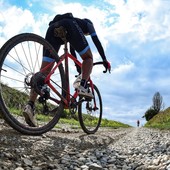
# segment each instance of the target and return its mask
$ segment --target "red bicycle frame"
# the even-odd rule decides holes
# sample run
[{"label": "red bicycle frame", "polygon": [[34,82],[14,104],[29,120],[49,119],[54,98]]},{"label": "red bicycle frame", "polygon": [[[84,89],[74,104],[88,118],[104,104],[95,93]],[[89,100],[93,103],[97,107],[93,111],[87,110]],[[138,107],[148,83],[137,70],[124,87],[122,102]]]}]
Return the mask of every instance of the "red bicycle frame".
[{"label": "red bicycle frame", "polygon": [[[45,80],[45,82],[53,91],[54,92],[61,98],[61,101],[58,100],[51,97],[49,98],[59,104],[62,100],[64,102],[65,108],[69,108],[70,100],[71,102],[71,96],[74,99],[76,99],[78,95],[78,93],[76,89],[73,95],[70,94],[70,89],[69,72],[69,58],[75,62],[75,63],[81,67],[82,65],[76,58],[69,53],[68,54],[67,44],[65,44],[64,53],[64,54],[60,56],[59,62],[55,65],[47,76]],[[66,89],[64,89],[66,92],[66,97],[62,96],[50,82],[50,78],[51,76],[63,61],[64,61],[65,70],[64,70],[66,78]],[[92,80],[89,78],[90,85],[92,92],[93,96],[94,94],[94,88]],[[54,65],[55,62],[52,62],[42,69],[41,72],[42,72],[51,66]],[[96,102],[94,97],[94,105],[96,108]]]}]

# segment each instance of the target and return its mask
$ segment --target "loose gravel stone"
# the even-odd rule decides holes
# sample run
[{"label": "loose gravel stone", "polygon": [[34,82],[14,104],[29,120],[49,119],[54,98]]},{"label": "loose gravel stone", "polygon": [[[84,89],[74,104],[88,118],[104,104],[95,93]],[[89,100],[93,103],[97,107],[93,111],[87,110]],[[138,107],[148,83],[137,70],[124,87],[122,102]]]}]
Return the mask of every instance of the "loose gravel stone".
[{"label": "loose gravel stone", "polygon": [[19,133],[7,126],[0,125],[0,170],[170,170],[170,131],[150,129],[142,127],[140,128],[128,128],[126,129],[122,128],[118,129],[104,128],[100,128],[96,134],[91,135],[87,135],[81,130],[77,130],[67,128],[67,131],[55,129],[41,136],[26,136]]}]

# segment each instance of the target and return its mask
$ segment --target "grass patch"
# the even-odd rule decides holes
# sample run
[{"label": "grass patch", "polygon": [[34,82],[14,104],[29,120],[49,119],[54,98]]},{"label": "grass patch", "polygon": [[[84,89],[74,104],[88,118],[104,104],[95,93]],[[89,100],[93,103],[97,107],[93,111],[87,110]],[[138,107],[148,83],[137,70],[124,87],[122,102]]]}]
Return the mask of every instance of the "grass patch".
[{"label": "grass patch", "polygon": [[170,129],[170,107],[168,108],[163,111],[162,111],[156,115],[150,120],[145,124],[145,127],[157,128],[162,129]]},{"label": "grass patch", "polygon": [[[76,119],[72,118],[68,110],[64,110],[66,118],[61,117],[55,127],[57,128],[61,128],[61,125],[68,124],[70,127],[75,128],[80,128],[80,124],[78,120],[78,116],[77,114],[75,115]],[[125,128],[132,127],[128,125],[117,121],[105,119],[102,119],[101,124],[100,126],[102,127],[119,128],[121,127]],[[85,117],[85,124],[87,125],[89,124],[91,126],[96,126],[98,119],[95,118],[89,115],[84,115]],[[49,122],[53,117],[49,115],[40,114],[36,114],[36,119],[40,122]],[[17,116],[22,116],[23,114],[16,109],[11,107],[10,112]],[[170,124],[169,125],[170,127]]]},{"label": "grass patch", "polygon": [[101,127],[106,127],[119,128],[121,127],[126,128],[131,127],[131,126],[117,121],[105,119],[102,119],[101,123]]},{"label": "grass patch", "polygon": [[[23,108],[21,108],[25,105],[28,99],[28,94],[19,91],[6,85],[1,83],[1,87],[3,92],[3,97],[6,102],[6,104],[10,110],[11,114],[16,117],[24,116],[22,112]],[[77,118],[71,118],[71,116],[69,110],[64,110],[58,123],[56,126],[57,127],[62,124],[67,124],[71,126],[72,127],[80,127],[79,121],[78,120],[78,116],[76,112],[75,117]],[[53,116],[54,115],[47,115],[41,114],[42,112],[42,105],[37,103],[36,108],[36,118],[41,124],[41,122],[45,124],[51,120],[52,120]],[[101,126],[102,127],[111,127],[115,128],[124,127],[131,127],[128,125],[124,124],[120,122],[115,121],[106,119],[102,119]],[[83,115],[85,122],[86,120],[85,124],[91,126],[96,126],[96,121],[98,121],[99,120],[90,115],[85,114]],[[47,103],[50,109],[51,108],[55,108],[57,106],[52,105],[51,103]],[[1,111],[0,113],[0,119],[1,117]]]},{"label": "grass patch", "polygon": [[75,125],[79,126],[79,122],[76,120],[72,118],[70,119],[60,118],[59,123],[62,124],[66,124]]}]

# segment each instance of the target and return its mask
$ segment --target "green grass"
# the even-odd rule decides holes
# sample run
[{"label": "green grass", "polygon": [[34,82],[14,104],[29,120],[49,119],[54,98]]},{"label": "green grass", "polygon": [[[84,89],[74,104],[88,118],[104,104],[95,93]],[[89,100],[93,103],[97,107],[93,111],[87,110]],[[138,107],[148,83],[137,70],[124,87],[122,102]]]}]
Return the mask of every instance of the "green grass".
[{"label": "green grass", "polygon": [[[75,117],[77,118],[75,119],[69,117],[71,117],[69,111],[70,110],[65,110],[64,113],[65,116],[61,118],[60,117],[59,124],[68,124],[74,127],[75,126],[80,127],[80,125],[78,119],[78,113],[76,113]],[[103,118],[101,122],[101,127],[105,127],[118,128],[123,127],[125,128],[132,127],[128,125],[117,121],[111,120],[110,120]],[[92,126],[94,125],[95,127],[97,122],[95,122],[99,120],[97,119],[96,118],[91,116],[92,115],[84,114],[84,120],[86,125]]]},{"label": "green grass", "polygon": [[[22,110],[21,106],[24,106],[26,102],[28,99],[28,95],[24,93],[12,88],[7,86],[8,85],[1,84],[1,86],[3,89],[3,96],[5,100],[8,107],[10,107],[10,112],[14,114],[14,116],[22,116]],[[59,124],[68,124],[72,126],[80,127],[77,114],[76,112],[76,119],[70,118],[71,117],[69,111],[70,110],[64,110],[63,114],[59,121]],[[124,127],[131,127],[128,125],[124,124],[120,122],[115,121],[106,119],[102,119],[101,126],[102,127],[111,127],[115,128]],[[85,114],[84,117],[86,121],[85,125],[93,126],[93,124],[96,125],[96,119],[90,115]],[[52,119],[52,116],[50,115],[37,114],[36,117],[37,120],[41,122],[47,122]],[[36,112],[41,113],[42,111],[42,107],[39,103],[36,107]],[[50,104],[49,106],[53,108],[52,104],[51,106]],[[0,113],[0,119],[1,117],[1,111]]]},{"label": "green grass", "polygon": [[72,118],[69,119],[65,118],[60,118],[59,123],[63,124],[67,124],[79,126],[79,122],[76,120]]},{"label": "green grass", "polygon": [[[65,116],[67,117],[63,118],[60,118],[60,119],[58,123],[55,127],[60,128],[60,124],[61,125],[67,124],[74,128],[77,127],[75,128],[80,128],[80,124],[78,120],[78,116],[76,113],[76,119],[72,118],[71,117],[69,111],[70,110],[65,110],[64,113],[65,111]],[[101,127],[119,128],[122,127],[126,128],[130,127],[129,125],[125,124],[122,123],[117,121],[105,119],[102,119],[101,123]],[[89,115],[84,115],[85,117],[85,119],[86,123],[84,124],[92,126],[94,125],[92,124],[96,125],[96,121],[98,121],[99,120]],[[40,114],[38,114],[37,113],[36,118],[38,121],[47,122],[52,119],[52,116]],[[10,111],[12,113],[15,115],[22,116],[22,112],[21,114],[17,109],[13,108],[11,108]]]},{"label": "green grass", "polygon": [[[121,128],[125,128],[132,127],[126,124],[123,124],[123,123],[111,120],[106,119],[102,119],[100,127],[107,127],[116,129],[119,128],[123,127]],[[74,127],[79,128],[80,128],[80,126],[79,121],[76,120],[72,118],[71,119],[65,118],[60,118],[60,119],[57,125],[55,126],[59,128],[60,126],[58,125],[64,124],[68,124],[72,126],[70,127],[76,128]],[[86,125],[90,124],[88,125],[93,126],[93,124],[96,125],[96,121],[95,120],[91,121],[88,121],[88,119],[86,119],[86,123],[85,123]]]},{"label": "green grass", "polygon": [[117,121],[105,119],[102,119],[101,126],[102,127],[106,127],[119,128],[121,127],[126,128],[131,127],[128,125]]},{"label": "green grass", "polygon": [[162,129],[170,129],[170,107],[168,108],[163,111],[162,111],[156,115],[150,120],[145,124],[145,127],[157,128]]}]

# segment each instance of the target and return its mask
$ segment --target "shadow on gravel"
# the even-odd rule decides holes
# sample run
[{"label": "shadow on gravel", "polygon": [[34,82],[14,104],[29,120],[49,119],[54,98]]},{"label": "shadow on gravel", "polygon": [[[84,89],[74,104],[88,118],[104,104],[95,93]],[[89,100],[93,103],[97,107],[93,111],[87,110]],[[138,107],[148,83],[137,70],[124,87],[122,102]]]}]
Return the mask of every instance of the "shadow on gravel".
[{"label": "shadow on gravel", "polygon": [[62,152],[66,149],[77,149],[82,150],[101,147],[106,147],[110,144],[117,140],[115,137],[113,140],[113,138],[107,135],[99,134],[87,135],[82,132],[76,133],[59,133],[55,131],[55,132],[48,133],[40,136],[30,136],[24,135],[10,128],[6,127],[0,129],[0,142],[1,148],[3,147],[7,149],[11,149],[12,153],[16,148],[20,148],[23,152],[31,154],[36,154],[35,150],[39,153],[43,154],[43,152],[56,153]]},{"label": "shadow on gravel", "polygon": [[[98,132],[92,135],[85,135],[83,131],[77,132],[66,132],[64,133],[53,130],[43,135],[39,136],[30,136],[24,135],[6,126],[0,126],[0,163],[11,162],[10,166],[19,162],[23,167],[28,166],[37,166],[44,163],[43,167],[47,168],[49,164],[54,162],[55,159],[57,162],[63,158],[63,156],[68,155],[71,157],[77,154],[82,154],[85,150],[91,152],[96,149],[102,148],[106,148],[111,144],[112,144],[123,136],[125,135],[125,133],[121,133],[117,135],[112,135],[115,133],[112,131],[108,132]],[[6,166],[8,165],[3,165]]]},{"label": "shadow on gravel", "polygon": [[[56,151],[54,150],[60,151],[64,150],[66,147],[84,150],[86,149],[95,148],[101,147],[104,148],[108,147],[108,145],[112,144],[126,134],[123,133],[112,137],[111,136],[113,135],[107,135],[107,133],[106,132],[100,133],[98,132],[95,134],[88,135],[83,132],[80,132],[76,133],[72,132],[66,133],[68,132],[62,133],[55,130],[52,130],[49,132],[40,136],[30,136],[24,135],[14,130],[9,127],[4,126],[4,129],[1,125],[0,130],[0,142],[1,146],[5,145],[9,147],[15,147],[13,146],[20,147],[27,147],[29,146],[28,150],[40,150],[40,152],[43,150]],[[113,133],[115,132],[110,132]]]}]

